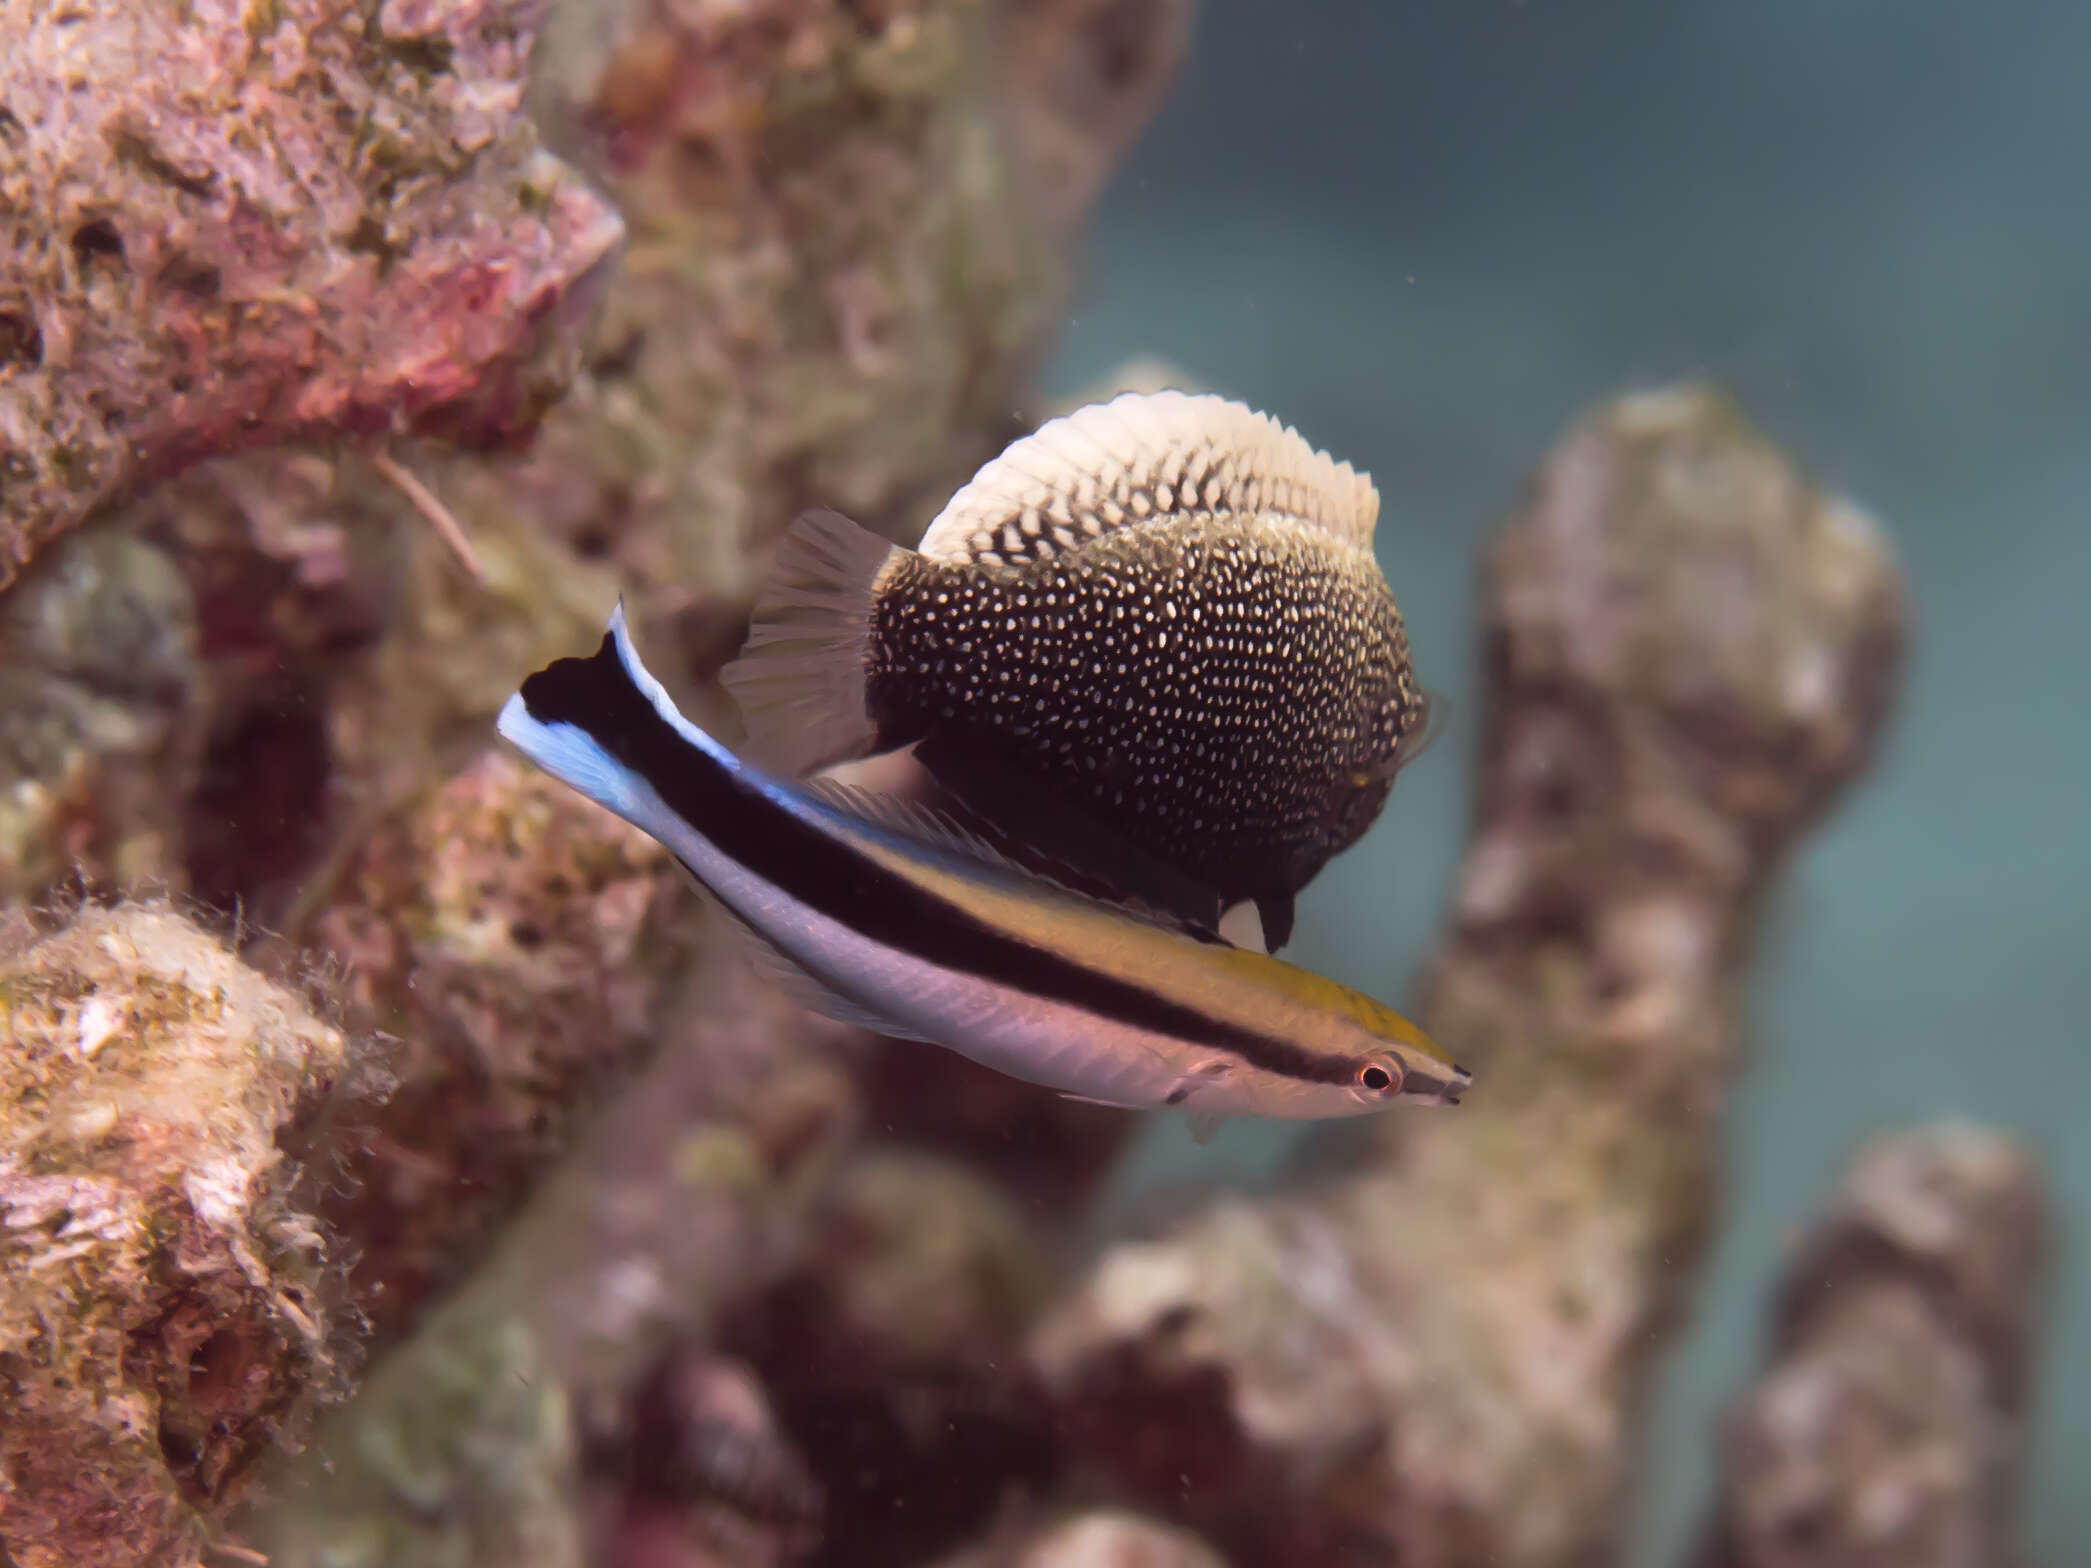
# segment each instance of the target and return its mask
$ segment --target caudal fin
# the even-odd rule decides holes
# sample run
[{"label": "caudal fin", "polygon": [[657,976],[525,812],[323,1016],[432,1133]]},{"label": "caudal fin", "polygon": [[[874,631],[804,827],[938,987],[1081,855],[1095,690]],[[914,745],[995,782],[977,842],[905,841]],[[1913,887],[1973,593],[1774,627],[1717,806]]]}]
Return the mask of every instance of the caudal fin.
[{"label": "caudal fin", "polygon": [[746,756],[768,771],[799,776],[836,762],[867,755],[876,747],[877,731],[868,711],[866,684],[870,622],[878,576],[900,549],[836,512],[821,509],[803,514],[788,529],[756,605],[748,638],[739,657],[722,673],[723,682],[740,708],[747,728]]},{"label": "caudal fin", "polygon": [[720,744],[685,718],[637,655],[620,600],[597,652],[585,658],[562,658],[528,677],[501,709],[496,730],[537,765],[578,792],[659,838],[670,833],[656,780],[693,765],[692,752],[698,753],[698,764],[723,765],[729,760]]}]

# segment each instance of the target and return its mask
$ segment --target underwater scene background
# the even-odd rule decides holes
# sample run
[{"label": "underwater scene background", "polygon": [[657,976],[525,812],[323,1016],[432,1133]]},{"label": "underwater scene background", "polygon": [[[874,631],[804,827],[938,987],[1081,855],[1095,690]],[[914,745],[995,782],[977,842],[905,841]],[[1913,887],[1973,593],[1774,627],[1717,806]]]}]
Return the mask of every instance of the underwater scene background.
[{"label": "underwater scene background", "polygon": [[[76,0],[0,7],[0,1568],[2071,1568],[2091,1554],[2091,9],[2066,0]],[[613,606],[687,718],[757,755],[729,664],[804,627],[792,520],[813,507],[849,520],[802,535],[865,572],[920,541],[971,475],[1058,415],[1125,389],[1184,386],[1267,411],[1378,487],[1378,565],[1342,544],[1375,626],[1390,586],[1417,678],[1446,700],[1367,835],[1317,876],[1281,956],[1378,1000],[1083,905],[1023,869],[1210,898],[1083,841],[1009,758],[926,739],[917,758],[863,758],[876,700],[815,636],[829,734],[783,735],[904,795],[959,754],[1011,867],[967,849],[956,883],[921,817],[845,794],[900,870],[768,835],[720,848],[983,983],[992,1026],[945,1051],[748,962],[674,854],[617,809],[636,764],[572,737],[653,735],[647,768],[688,764],[613,656],[534,687],[566,715],[495,734],[533,672],[597,648]],[[1059,501],[1115,471],[1091,518],[1160,503],[1121,580],[1091,558],[1054,589],[1189,668],[1158,449],[1302,514],[1250,520],[1314,535],[1366,511],[1352,480],[1204,401],[1138,458],[1062,447]],[[1331,602],[1232,599],[1212,619],[1251,659],[1212,686],[1260,691],[1337,661],[1254,628]],[[1392,731],[1321,770],[1323,849],[1372,817]],[[883,928],[989,887],[1000,947],[963,922]],[[945,578],[858,578],[929,625]],[[1009,1020],[1045,998],[1088,1010],[1042,1047]],[[1034,655],[1004,637],[961,690],[1024,679]],[[1342,1115],[1310,1127],[1200,1114],[1307,1102]],[[1119,733],[1190,749],[1164,703]]]},{"label": "underwater scene background", "polygon": [[[1301,898],[1297,954],[1341,979],[1371,986],[1428,952],[1467,812],[1476,555],[1542,449],[1578,409],[1630,387],[1704,375],[1720,384],[1817,479],[1874,512],[1891,534],[1915,600],[1910,681],[1883,757],[1789,870],[1749,980],[1748,1063],[1729,1103],[1721,1228],[1644,1442],[1636,1564],[1677,1562],[1704,1499],[1713,1455],[1700,1438],[1756,1359],[1766,1280],[1856,1141],[1880,1129],[1961,1115],[2020,1132],[2046,1160],[2065,1230],[2038,1390],[2025,1545],[2029,1561],[2059,1568],[2091,1551],[2091,1507],[2075,1482],[2091,1452],[2091,1285],[2084,1272],[2091,1189],[2091,1059],[2082,1024],[2091,996],[2091,695],[2080,646],[2091,561],[2091,205],[2091,10],[2029,0],[1978,11],[1938,0],[1582,5],[1211,1],[1178,88],[1103,200],[1085,287],[1053,371],[1059,387],[1084,385],[1137,344],[1231,394],[1273,409],[1371,471],[1384,499],[1379,551],[1414,635],[1419,677],[1452,697],[1449,735],[1401,781],[1377,829]],[[1168,1183],[1215,1159],[1268,1169],[1277,1136],[1241,1126],[1206,1154],[1168,1126],[1153,1131],[1128,1181]]]}]

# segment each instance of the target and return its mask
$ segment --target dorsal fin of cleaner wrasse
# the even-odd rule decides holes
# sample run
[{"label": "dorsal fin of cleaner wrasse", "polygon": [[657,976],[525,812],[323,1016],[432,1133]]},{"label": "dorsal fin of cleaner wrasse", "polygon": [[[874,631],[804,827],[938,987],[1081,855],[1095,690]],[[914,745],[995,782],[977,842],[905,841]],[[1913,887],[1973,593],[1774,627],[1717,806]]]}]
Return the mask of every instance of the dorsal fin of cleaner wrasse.
[{"label": "dorsal fin of cleaner wrasse", "polygon": [[991,748],[934,733],[916,746],[915,759],[964,809],[1016,843],[1055,880],[1093,883],[1109,890],[1109,901],[1155,916],[1205,940],[1219,940],[1225,910],[1220,895],[1154,857],[1060,795],[1053,787],[996,756]]},{"label": "dorsal fin of cleaner wrasse", "polygon": [[[1338,461],[1268,415],[1216,395],[1163,391],[1126,394],[1049,421],[983,466],[930,522],[917,553],[945,563],[1018,564],[1068,552],[1115,531],[1225,514],[1292,522],[1359,551],[1370,552],[1380,504],[1371,478]],[[797,776],[874,753],[880,743],[865,694],[869,635],[882,573],[904,549],[830,509],[800,515],[785,532],[752,614],[749,637],[722,678],[744,716],[747,756],[771,771]]]},{"label": "dorsal fin of cleaner wrasse", "polygon": [[1085,872],[1074,864],[1059,864],[1051,856],[1037,857],[1033,863],[1019,862],[951,815],[918,801],[828,778],[817,778],[803,785],[807,794],[852,821],[910,844],[940,850],[955,858],[989,870],[1008,872],[1068,899],[1111,909],[1115,913],[1207,942],[1244,946],[1221,937],[1216,921],[1211,927],[1188,918],[1164,904],[1138,896],[1104,897],[1076,885]]}]

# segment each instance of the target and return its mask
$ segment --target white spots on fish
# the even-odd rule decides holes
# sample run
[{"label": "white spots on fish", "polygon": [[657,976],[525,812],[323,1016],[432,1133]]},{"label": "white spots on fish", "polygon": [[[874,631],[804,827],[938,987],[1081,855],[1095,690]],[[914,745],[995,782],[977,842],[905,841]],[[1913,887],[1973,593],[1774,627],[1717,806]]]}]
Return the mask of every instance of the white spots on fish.
[{"label": "white spots on fish", "polygon": [[[1189,866],[1251,852],[1286,853],[1326,832],[1332,804],[1359,774],[1382,777],[1405,731],[1421,717],[1398,613],[1369,557],[1350,560],[1227,528],[1108,533],[1075,551],[1008,563],[920,561],[913,581],[900,574],[874,614],[872,686],[882,707],[962,720],[964,727],[1020,739],[1030,767],[1141,823],[1140,840]],[[1182,476],[1166,479],[1174,505],[1194,505],[1212,488],[1212,475],[1193,476],[1188,461]]]}]

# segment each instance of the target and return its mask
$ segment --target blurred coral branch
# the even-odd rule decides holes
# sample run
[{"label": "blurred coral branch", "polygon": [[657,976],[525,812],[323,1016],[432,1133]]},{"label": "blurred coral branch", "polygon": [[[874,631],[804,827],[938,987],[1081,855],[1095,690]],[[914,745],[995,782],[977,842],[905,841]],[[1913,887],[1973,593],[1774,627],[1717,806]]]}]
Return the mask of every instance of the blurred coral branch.
[{"label": "blurred coral branch", "polygon": [[1981,1128],[1951,1124],[1880,1139],[1864,1149],[1788,1271],[1775,1306],[1770,1366],[1728,1423],[1720,1501],[1700,1561],[1710,1568],[1945,1568],[2010,1563],[2033,1358],[2052,1240],[2043,1181],[2029,1155],[2009,1139]]},{"label": "blurred coral branch", "polygon": [[1816,493],[1711,390],[1686,387],[1623,399],[1570,432],[1491,551],[1484,608],[1487,693],[1476,827],[1459,877],[1451,930],[1428,982],[1427,1027],[1477,1071],[1477,1086],[1455,1115],[1388,1118],[1364,1170],[1313,1195],[1219,1206],[1163,1241],[1119,1247],[1040,1327],[1033,1356],[1074,1428],[1077,1461],[1114,1488],[1197,1525],[1239,1565],[1394,1560],[1408,1565],[1609,1563],[1616,1557],[1637,1416],[1654,1354],[1676,1324],[1711,1210],[1721,1098],[1741,1045],[1736,1003],[1755,912],[1787,850],[1871,757],[1900,672],[1902,590],[1880,532],[1848,505]]}]

